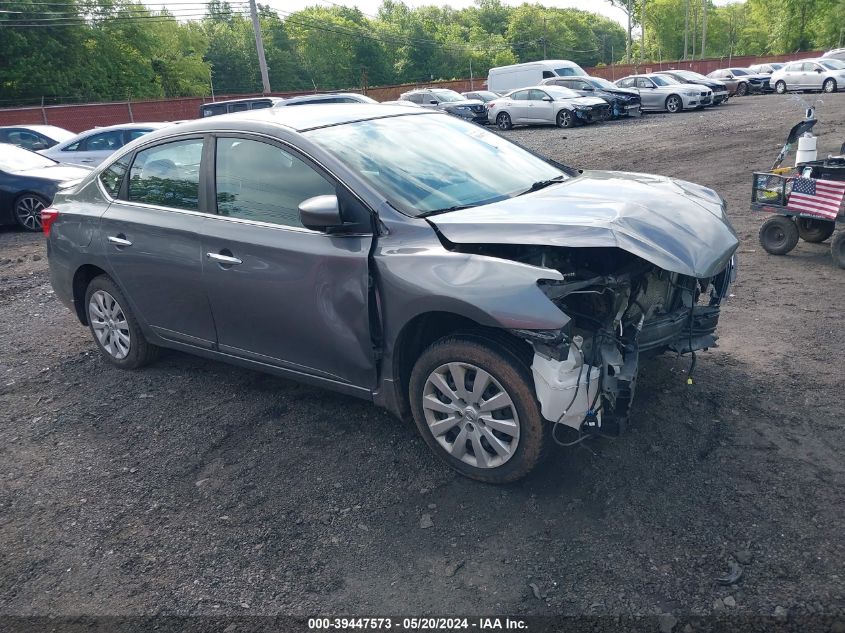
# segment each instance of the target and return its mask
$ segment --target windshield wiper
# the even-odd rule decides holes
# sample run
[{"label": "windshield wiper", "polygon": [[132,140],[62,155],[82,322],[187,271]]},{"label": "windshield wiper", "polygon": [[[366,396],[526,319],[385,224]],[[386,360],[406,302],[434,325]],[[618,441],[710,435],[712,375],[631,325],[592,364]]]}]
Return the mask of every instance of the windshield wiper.
[{"label": "windshield wiper", "polygon": [[562,182],[565,178],[564,174],[554,178],[546,180],[533,183],[530,188],[517,195],[522,195],[542,189],[554,184]]},{"label": "windshield wiper", "polygon": [[477,204],[468,204],[464,205],[456,205],[451,207],[440,209],[430,210],[422,213],[417,217],[423,217],[460,210],[471,208],[479,205]]}]

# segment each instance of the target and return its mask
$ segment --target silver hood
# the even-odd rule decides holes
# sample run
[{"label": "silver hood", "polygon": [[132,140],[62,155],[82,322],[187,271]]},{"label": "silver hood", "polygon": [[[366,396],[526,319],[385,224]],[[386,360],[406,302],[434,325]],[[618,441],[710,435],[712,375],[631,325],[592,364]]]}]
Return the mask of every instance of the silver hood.
[{"label": "silver hood", "polygon": [[618,247],[668,271],[700,278],[711,277],[724,269],[740,243],[725,214],[725,203],[714,191],[693,183],[646,174],[598,171],[587,171],[580,175],[538,191],[487,205],[445,213],[427,218],[451,243],[542,245],[565,247]]}]

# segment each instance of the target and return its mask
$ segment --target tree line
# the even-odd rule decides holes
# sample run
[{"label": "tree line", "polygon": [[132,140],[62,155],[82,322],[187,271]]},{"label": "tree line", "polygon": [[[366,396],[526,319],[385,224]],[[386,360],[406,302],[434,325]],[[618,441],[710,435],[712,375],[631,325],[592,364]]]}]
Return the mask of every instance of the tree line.
[{"label": "tree line", "polygon": [[[320,5],[288,13],[259,4],[259,17],[273,91],[328,90],[456,78],[484,77],[490,67],[545,58],[565,58],[588,67],[630,59],[642,61],[688,57],[781,53],[837,44],[845,24],[845,0],[751,0],[715,7],[710,0],[608,0],[630,12],[630,32],[611,19],[584,10],[548,8],[539,4],[505,5],[499,0],[475,0],[474,6],[458,10],[445,6],[410,7],[398,0],[384,0],[375,16],[325,0]],[[134,0],[0,0],[0,105],[151,98],[261,92],[261,82],[247,0],[211,0],[203,4],[179,5],[157,12]]]}]

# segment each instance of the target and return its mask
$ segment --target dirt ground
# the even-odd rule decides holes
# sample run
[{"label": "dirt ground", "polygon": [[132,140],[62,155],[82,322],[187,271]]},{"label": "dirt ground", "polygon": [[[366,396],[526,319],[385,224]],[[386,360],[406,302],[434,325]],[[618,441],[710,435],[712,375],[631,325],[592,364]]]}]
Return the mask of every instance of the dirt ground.
[{"label": "dirt ground", "polygon": [[[0,613],[57,615],[432,614],[712,614],[845,614],[845,388],[845,272],[832,265],[828,244],[800,244],[788,257],[769,257],[756,242],[761,218],[747,210],[752,169],[767,169],[803,107],[795,97],[771,95],[738,99],[718,109],[564,130],[552,128],[518,129],[504,134],[574,167],[653,172],[710,185],[729,201],[731,218],[741,238],[739,280],[722,314],[719,348],[700,355],[693,387],[684,383],[689,360],[664,355],[644,366],[633,412],[634,428],[620,439],[553,451],[549,460],[525,481],[506,487],[486,486],[461,478],[441,465],[427,450],[410,421],[400,421],[366,403],[242,369],[171,352],[143,371],[125,373],[102,362],[86,329],[56,300],[50,288],[43,237],[0,228]],[[845,142],[845,94],[824,97],[816,130],[823,156]],[[731,587],[718,584],[733,560],[741,564],[742,578]],[[420,527],[423,515],[430,515],[433,527]]]}]

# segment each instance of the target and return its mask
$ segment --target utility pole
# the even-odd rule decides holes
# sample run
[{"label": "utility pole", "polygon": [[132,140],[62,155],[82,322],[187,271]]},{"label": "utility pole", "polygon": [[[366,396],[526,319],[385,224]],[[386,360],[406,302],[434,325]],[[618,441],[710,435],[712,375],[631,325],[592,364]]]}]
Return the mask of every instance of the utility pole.
[{"label": "utility pole", "polygon": [[256,0],[249,0],[250,10],[254,31],[257,52],[263,87],[263,94],[270,94],[271,91],[267,66],[260,24],[256,4]]},{"label": "utility pole", "polygon": [[641,0],[641,14],[640,18],[641,28],[641,40],[640,61],[641,65],[645,59],[646,33],[646,0]]},{"label": "utility pole", "polygon": [[543,59],[546,60],[547,58],[547,19],[545,16],[543,19],[543,39],[542,37],[543,45]]},{"label": "utility pole", "polygon": [[702,0],[702,34],[701,45],[700,58],[703,59],[705,58],[707,31],[708,3],[708,0]]},{"label": "utility pole", "polygon": [[689,27],[689,22],[690,0],[685,0],[685,16],[684,39],[684,46],[683,59],[687,61],[688,51]]},{"label": "utility pole", "polygon": [[631,65],[632,41],[632,0],[627,0],[627,15],[628,19],[627,26],[626,57],[626,64]]}]

